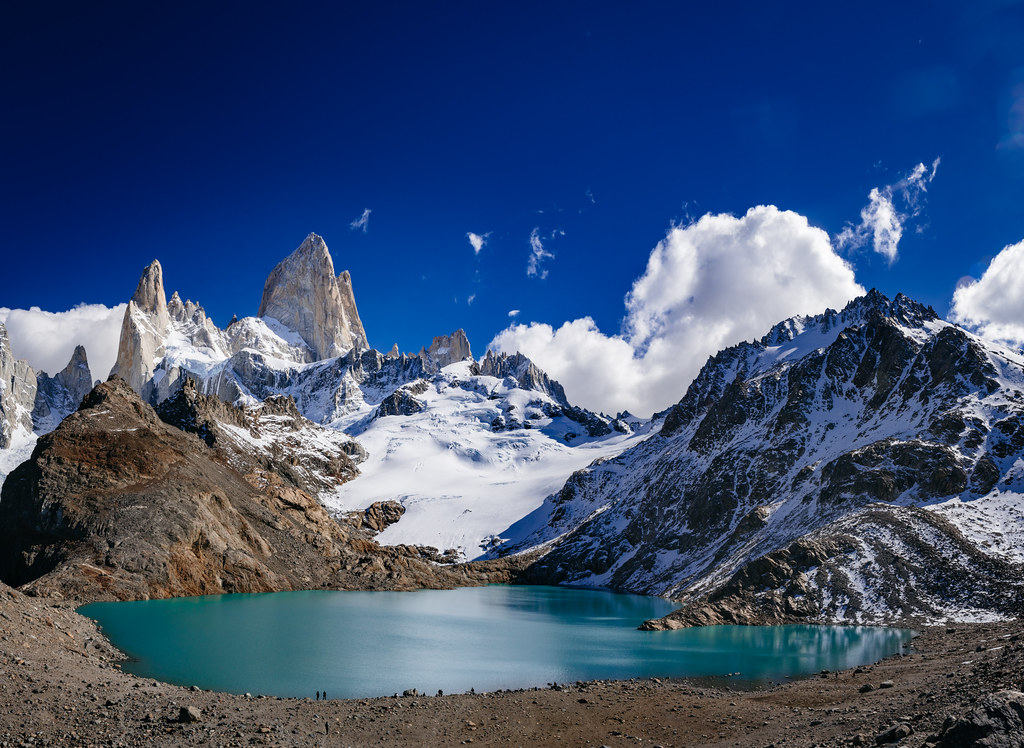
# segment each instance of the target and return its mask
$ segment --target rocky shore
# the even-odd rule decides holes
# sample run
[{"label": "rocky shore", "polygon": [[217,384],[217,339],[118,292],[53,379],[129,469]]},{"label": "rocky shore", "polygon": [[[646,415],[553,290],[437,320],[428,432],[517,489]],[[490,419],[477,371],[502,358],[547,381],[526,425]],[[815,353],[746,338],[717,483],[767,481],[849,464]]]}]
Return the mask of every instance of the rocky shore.
[{"label": "rocky shore", "polygon": [[[887,739],[907,747],[968,745],[966,728],[952,724],[974,710],[988,708],[987,723],[1012,729],[1024,710],[1016,695],[1002,696],[1002,712],[985,699],[993,693],[1024,688],[1024,625],[1017,622],[925,628],[904,653],[871,666],[746,690],[740,681],[713,684],[672,680],[613,681],[564,684],[534,690],[437,696],[411,695],[355,700],[284,699],[208,692],[139,678],[120,671],[121,654],[67,601],[28,596],[4,586],[0,588],[0,746],[124,746],[177,745],[242,746],[412,746],[501,745],[524,746],[840,746],[884,744]],[[1023,732],[1008,732],[997,745],[1020,746]],[[946,740],[938,738],[945,724]]]}]

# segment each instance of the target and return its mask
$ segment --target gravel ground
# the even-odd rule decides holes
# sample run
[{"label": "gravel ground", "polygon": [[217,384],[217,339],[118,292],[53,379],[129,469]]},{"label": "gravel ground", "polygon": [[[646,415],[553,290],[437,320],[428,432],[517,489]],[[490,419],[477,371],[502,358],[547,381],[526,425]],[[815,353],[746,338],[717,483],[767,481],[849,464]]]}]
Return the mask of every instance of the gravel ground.
[{"label": "gravel ground", "polygon": [[[824,674],[776,686],[750,690],[675,680],[599,681],[525,691],[325,701],[239,696],[182,688],[121,673],[118,653],[89,620],[76,614],[71,603],[28,597],[0,587],[0,746],[147,746],[151,745],[270,746],[438,746],[463,745],[558,746],[843,746],[875,743],[877,735],[898,723],[907,723],[914,731],[901,745],[921,747],[949,715],[960,716],[988,692],[1024,686],[1024,624],[1016,622],[929,628],[911,643],[908,653],[856,670]],[[191,706],[195,721],[181,720]]]}]

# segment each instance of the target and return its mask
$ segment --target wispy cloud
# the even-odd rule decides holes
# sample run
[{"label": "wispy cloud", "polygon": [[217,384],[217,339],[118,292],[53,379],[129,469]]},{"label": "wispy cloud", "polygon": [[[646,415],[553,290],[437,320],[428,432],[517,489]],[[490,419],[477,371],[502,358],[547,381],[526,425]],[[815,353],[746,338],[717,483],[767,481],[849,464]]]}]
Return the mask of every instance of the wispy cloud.
[{"label": "wispy cloud", "polygon": [[[554,259],[555,255],[545,248],[540,235],[540,228],[536,227],[531,231],[529,242],[531,250],[527,267],[527,276],[532,277],[536,276],[544,280],[548,275],[548,270],[540,267],[541,263],[547,259]],[[564,231],[556,230],[551,233],[549,239],[559,235],[564,235]]]},{"label": "wispy cloud", "polygon": [[592,191],[589,186],[586,191],[585,195],[589,203],[596,204],[596,200],[595,199]]},{"label": "wispy cloud", "polygon": [[478,255],[482,249],[486,244],[491,232],[488,232],[482,235],[479,235],[473,232],[468,232],[466,235],[476,255]]},{"label": "wispy cloud", "polygon": [[473,293],[468,296],[467,301],[467,305],[472,305],[474,301],[476,298],[476,293]]},{"label": "wispy cloud", "polygon": [[350,224],[350,229],[355,230],[361,229],[365,234],[368,230],[368,224],[371,212],[371,209],[365,208],[360,217],[354,220]]},{"label": "wispy cloud", "polygon": [[520,314],[520,310],[518,309],[513,309],[508,312],[508,316],[511,318],[515,318],[516,317]]},{"label": "wispy cloud", "polygon": [[918,217],[923,212],[927,188],[934,178],[941,158],[935,158],[930,168],[922,163],[917,164],[907,176],[892,184],[874,188],[869,192],[869,202],[861,211],[859,225],[848,224],[835,238],[839,249],[853,250],[871,244],[874,251],[886,257],[891,266],[898,257],[898,246],[907,222]]}]

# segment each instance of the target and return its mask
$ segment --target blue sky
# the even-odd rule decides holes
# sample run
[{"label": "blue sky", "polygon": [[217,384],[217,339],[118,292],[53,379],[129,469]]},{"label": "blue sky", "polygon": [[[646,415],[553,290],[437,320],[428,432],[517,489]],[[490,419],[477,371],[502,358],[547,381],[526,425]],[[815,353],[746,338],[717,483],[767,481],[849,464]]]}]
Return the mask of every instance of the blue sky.
[{"label": "blue sky", "polygon": [[[718,5],[597,3],[302,3],[79,4],[9,3],[0,12],[0,79],[3,83],[0,307],[63,311],[83,302],[114,306],[129,298],[143,266],[158,257],[169,289],[202,303],[218,324],[257,311],[264,277],[313,230],[325,237],[339,269],[349,269],[371,345],[416,350],[434,336],[463,326],[478,353],[510,323],[560,325],[589,317],[603,336],[613,338],[632,323],[624,300],[667,232],[710,213],[742,216],[759,204],[793,212],[827,235],[862,287],[909,294],[948,315],[954,291],[966,276],[980,278],[998,253],[1024,239],[1024,7],[1016,2],[940,3],[739,3]],[[870,232],[847,244],[835,238],[859,224],[873,188],[890,195],[902,233],[894,260],[874,250]],[[749,294],[715,277],[713,292],[742,306]],[[532,235],[547,254],[528,275]],[[556,363],[548,366],[572,384],[586,374]],[[770,325],[771,304],[739,334]],[[681,396],[691,369],[684,369],[667,404]],[[593,392],[590,405],[614,407],[618,400]],[[478,254],[466,235],[487,236]],[[675,354],[704,360],[700,347]],[[634,356],[650,343],[631,340]],[[927,174],[908,183],[919,163]],[[351,227],[369,209],[365,226]]]}]

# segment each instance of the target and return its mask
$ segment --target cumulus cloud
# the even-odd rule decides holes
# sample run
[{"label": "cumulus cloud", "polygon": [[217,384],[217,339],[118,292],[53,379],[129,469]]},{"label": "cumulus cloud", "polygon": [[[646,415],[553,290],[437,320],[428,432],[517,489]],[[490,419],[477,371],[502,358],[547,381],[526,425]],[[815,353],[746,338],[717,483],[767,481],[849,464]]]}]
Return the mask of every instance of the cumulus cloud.
[{"label": "cumulus cloud", "polygon": [[481,235],[472,232],[468,232],[467,237],[476,255],[478,255],[487,242],[488,237],[490,236],[491,232]]},{"label": "cumulus cloud", "polygon": [[920,163],[904,178],[895,183],[870,190],[868,204],[860,211],[861,222],[857,225],[848,224],[836,238],[839,248],[856,249],[871,244],[875,252],[884,255],[891,266],[898,258],[898,245],[908,221],[921,215],[924,207],[924,198],[928,186],[934,178],[941,159],[936,158],[930,168]]},{"label": "cumulus cloud", "polygon": [[60,312],[48,312],[36,307],[25,309],[0,308],[0,320],[7,328],[13,354],[18,358],[26,359],[34,369],[54,375],[67,365],[77,344],[83,345],[86,350],[93,379],[105,380],[116,360],[120,331],[126,303],[109,308],[101,304],[80,304],[71,310]]},{"label": "cumulus cloud", "polygon": [[354,220],[350,224],[350,229],[354,230],[361,229],[363,233],[368,233],[368,224],[370,215],[372,211],[368,208],[365,208],[360,217]]},{"label": "cumulus cloud", "polygon": [[607,336],[589,317],[570,321],[556,329],[544,323],[514,324],[498,334],[489,346],[497,351],[521,351],[563,384],[571,400],[592,409],[613,413],[624,409],[646,416],[679,400],[708,357],[727,346],[764,335],[773,324],[794,315],[819,313],[828,307],[838,308],[865,291],[855,280],[852,267],[834,251],[827,232],[810,226],[803,216],[771,206],[757,206],[742,217],[707,214],[694,223],[673,228],[651,253],[644,273],[635,281],[625,300],[625,314],[620,333]]},{"label": "cumulus cloud", "polygon": [[991,262],[979,280],[968,279],[955,290],[950,311],[950,319],[988,338],[1016,345],[1024,345],[1024,240],[1016,244],[1005,247]]},{"label": "cumulus cloud", "polygon": [[[540,231],[539,227],[535,227],[531,232],[529,240],[531,251],[528,261],[527,270],[527,275],[531,277],[536,276],[544,280],[548,275],[548,270],[540,267],[540,265],[545,259],[554,259],[554,254],[546,249],[540,236]],[[551,239],[558,235],[564,235],[564,232],[554,231],[551,235]]]},{"label": "cumulus cloud", "polygon": [[516,317],[520,314],[520,310],[518,309],[513,309],[508,312],[508,316],[511,318],[515,318]]}]

